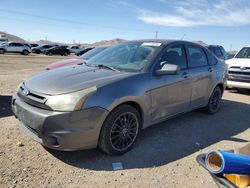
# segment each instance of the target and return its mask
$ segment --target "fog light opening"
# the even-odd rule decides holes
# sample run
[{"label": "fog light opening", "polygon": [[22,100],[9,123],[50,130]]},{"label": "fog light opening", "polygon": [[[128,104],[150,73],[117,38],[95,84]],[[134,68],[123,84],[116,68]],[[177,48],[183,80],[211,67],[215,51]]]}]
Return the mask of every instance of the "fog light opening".
[{"label": "fog light opening", "polygon": [[58,141],[58,138],[54,136],[49,136],[48,138],[48,142],[54,147],[59,147],[60,145]]}]

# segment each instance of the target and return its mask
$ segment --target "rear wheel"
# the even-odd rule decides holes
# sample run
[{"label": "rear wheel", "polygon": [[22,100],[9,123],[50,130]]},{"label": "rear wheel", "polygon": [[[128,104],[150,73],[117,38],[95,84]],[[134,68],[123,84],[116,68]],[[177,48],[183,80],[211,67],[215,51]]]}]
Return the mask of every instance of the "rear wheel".
[{"label": "rear wheel", "polygon": [[136,109],[131,106],[127,105],[123,105],[118,107],[113,111],[111,113],[107,118],[104,123],[100,134],[99,141],[98,145],[100,149],[109,154],[117,155],[125,153],[131,149],[138,135],[139,131],[141,127],[141,119],[140,115]]},{"label": "rear wheel", "polygon": [[219,109],[221,105],[222,92],[220,87],[218,86],[216,86],[212,94],[209,99],[209,101],[206,107],[205,106],[205,111],[210,114],[215,114]]},{"label": "rear wheel", "polygon": [[5,52],[5,50],[4,49],[0,49],[0,54],[4,54]]}]

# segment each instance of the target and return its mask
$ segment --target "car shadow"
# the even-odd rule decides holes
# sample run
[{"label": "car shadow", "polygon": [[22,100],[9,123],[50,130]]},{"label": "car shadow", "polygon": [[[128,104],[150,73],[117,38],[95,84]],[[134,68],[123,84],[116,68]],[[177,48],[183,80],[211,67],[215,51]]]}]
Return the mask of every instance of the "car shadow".
[{"label": "car shadow", "polygon": [[231,93],[234,93],[244,95],[249,95],[250,97],[250,89],[239,89],[237,90],[233,89],[229,89],[227,90]]},{"label": "car shadow", "polygon": [[4,96],[0,95],[0,118],[9,117],[7,116],[12,116],[13,114],[11,108],[11,102],[12,96]]},{"label": "car shadow", "polygon": [[[250,105],[242,103],[227,100],[223,100],[223,104],[221,110],[215,115],[209,115],[197,110],[178,117],[150,127],[142,131],[142,132],[134,146],[128,153],[120,156],[110,156],[105,154],[97,149],[72,152],[64,152],[47,149],[52,155],[64,162],[75,167],[99,171],[100,170],[112,170],[112,163],[117,162],[122,162],[124,169],[145,168],[160,166],[181,159],[211,145],[224,140],[228,140],[236,142],[249,142],[250,140],[235,138],[236,135],[248,129],[250,124],[250,119],[246,117],[246,114],[250,114]],[[224,148],[216,148],[220,150]]]}]

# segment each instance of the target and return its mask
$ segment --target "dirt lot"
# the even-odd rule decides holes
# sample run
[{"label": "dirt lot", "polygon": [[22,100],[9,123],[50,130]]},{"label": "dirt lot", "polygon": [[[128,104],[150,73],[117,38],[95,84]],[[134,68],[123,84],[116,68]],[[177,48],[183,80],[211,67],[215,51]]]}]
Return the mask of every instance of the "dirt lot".
[{"label": "dirt lot", "polygon": [[[206,152],[212,149],[232,149],[241,146],[250,141],[250,92],[237,93],[236,91],[226,91],[223,98],[223,105],[219,113],[213,116],[205,114],[199,111],[195,111],[182,116],[148,128],[142,132],[133,149],[128,153],[122,156],[109,156],[104,154],[96,149],[92,150],[75,152],[61,152],[48,150],[43,147],[29,138],[19,130],[16,120],[13,116],[10,109],[10,100],[19,83],[24,80],[30,75],[43,70],[46,65],[66,57],[48,57],[40,55],[31,55],[27,56],[15,55],[0,55],[0,166],[0,187],[117,187],[217,187],[212,179],[206,171],[198,165],[195,159],[198,154]],[[122,162],[124,167],[123,171],[112,171],[112,162]],[[20,141],[24,144],[24,147],[18,147],[17,144]]]}]

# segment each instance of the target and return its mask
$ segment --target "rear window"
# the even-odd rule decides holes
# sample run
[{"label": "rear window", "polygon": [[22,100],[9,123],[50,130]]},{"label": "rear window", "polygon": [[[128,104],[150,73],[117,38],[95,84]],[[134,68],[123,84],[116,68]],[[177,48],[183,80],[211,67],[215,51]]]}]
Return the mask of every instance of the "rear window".
[{"label": "rear window", "polygon": [[202,48],[198,47],[188,47],[188,53],[190,61],[189,62],[189,67],[192,68],[204,66],[208,65],[208,64],[207,60],[206,55]]}]

